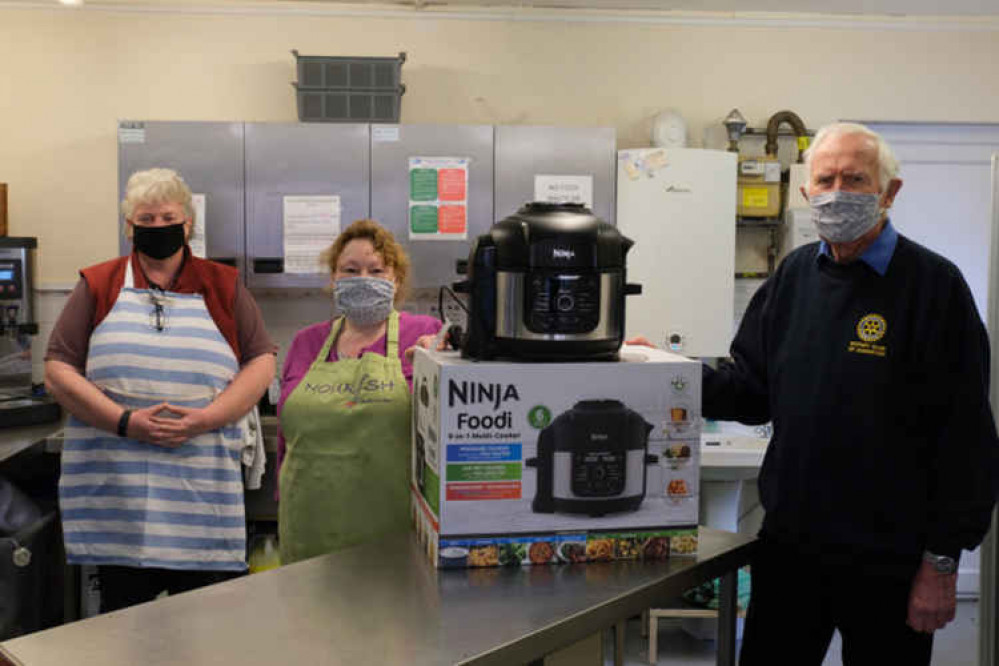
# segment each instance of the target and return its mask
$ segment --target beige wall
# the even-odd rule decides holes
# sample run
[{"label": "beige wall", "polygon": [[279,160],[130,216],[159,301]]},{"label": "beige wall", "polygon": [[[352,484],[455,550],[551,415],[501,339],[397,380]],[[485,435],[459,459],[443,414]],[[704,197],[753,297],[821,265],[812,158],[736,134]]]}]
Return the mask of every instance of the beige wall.
[{"label": "beige wall", "polygon": [[646,22],[521,21],[303,14],[300,6],[260,4],[226,13],[207,13],[0,8],[0,180],[10,183],[10,234],[39,236],[39,281],[43,286],[73,282],[78,268],[116,254],[116,119],[296,121],[292,48],[309,55],[386,55],[407,50],[402,122],[615,125],[622,148],[646,145],[652,116],[665,107],[676,107],[687,119],[694,143],[736,105],[753,125],[761,125],[776,109],[794,108],[812,128],[836,118],[993,122],[999,119],[999,22],[987,22],[989,30],[956,27],[942,29],[928,21],[896,30],[893,26],[799,27],[791,22],[755,27],[737,24],[718,14],[705,25]]}]

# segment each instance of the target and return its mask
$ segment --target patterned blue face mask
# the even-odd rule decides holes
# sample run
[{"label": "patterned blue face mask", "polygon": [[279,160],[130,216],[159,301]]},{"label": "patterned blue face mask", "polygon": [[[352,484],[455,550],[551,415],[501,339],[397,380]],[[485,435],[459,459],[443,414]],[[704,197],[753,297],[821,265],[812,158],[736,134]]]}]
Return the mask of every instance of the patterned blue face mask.
[{"label": "patterned blue face mask", "polygon": [[392,311],[395,292],[395,282],[386,279],[362,276],[337,279],[334,286],[334,301],[336,309],[354,324],[361,326],[370,326],[386,320]]},{"label": "patterned blue face mask", "polygon": [[813,221],[821,238],[831,243],[848,243],[856,240],[872,229],[877,223],[884,211],[880,206],[880,195],[875,193],[859,193],[840,191],[832,191],[814,195],[809,198]]}]

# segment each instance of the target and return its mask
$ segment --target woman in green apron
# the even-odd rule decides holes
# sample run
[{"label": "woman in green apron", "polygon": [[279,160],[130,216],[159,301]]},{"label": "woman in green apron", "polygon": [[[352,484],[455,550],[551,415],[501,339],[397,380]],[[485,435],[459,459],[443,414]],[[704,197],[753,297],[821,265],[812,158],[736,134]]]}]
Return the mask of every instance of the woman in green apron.
[{"label": "woman in green apron", "polygon": [[279,402],[279,543],[283,565],[409,529],[410,409],[412,366],[404,351],[416,345],[429,346],[442,323],[431,317],[395,311],[405,297],[409,266],[408,257],[389,232],[372,220],[357,220],[345,230],[322,256],[331,273],[336,316],[297,332],[283,365],[281,398]]}]

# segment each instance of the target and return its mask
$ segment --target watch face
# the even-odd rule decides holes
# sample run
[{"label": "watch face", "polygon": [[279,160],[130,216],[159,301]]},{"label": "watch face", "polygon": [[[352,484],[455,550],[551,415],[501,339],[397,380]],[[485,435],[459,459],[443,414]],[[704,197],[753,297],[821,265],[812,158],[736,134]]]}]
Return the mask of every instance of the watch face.
[{"label": "watch face", "polygon": [[926,558],[931,562],[937,572],[947,574],[952,574],[957,572],[957,564],[955,560],[948,556],[943,556],[933,555]]}]

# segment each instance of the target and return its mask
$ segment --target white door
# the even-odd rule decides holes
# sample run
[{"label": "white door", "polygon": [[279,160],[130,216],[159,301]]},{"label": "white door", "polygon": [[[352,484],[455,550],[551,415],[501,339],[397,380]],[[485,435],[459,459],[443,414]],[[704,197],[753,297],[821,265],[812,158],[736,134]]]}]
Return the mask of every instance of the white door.
[{"label": "white door", "polygon": [[[890,214],[892,222],[899,232],[952,260],[961,270],[974,296],[980,315],[984,321],[988,313],[990,252],[992,241],[992,154],[999,150],[999,125],[968,125],[925,123],[885,123],[867,122],[868,126],[882,134],[893,148],[901,163],[903,185]],[[978,595],[980,574],[978,550],[962,555],[958,585],[959,594],[970,596]],[[999,334],[991,330],[992,358],[996,359]],[[993,383],[999,380],[994,374]]]}]

